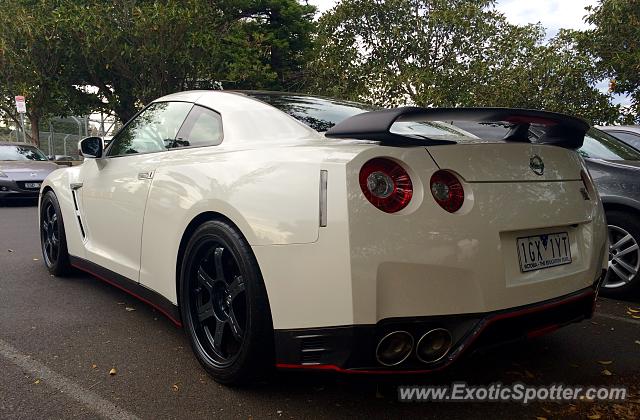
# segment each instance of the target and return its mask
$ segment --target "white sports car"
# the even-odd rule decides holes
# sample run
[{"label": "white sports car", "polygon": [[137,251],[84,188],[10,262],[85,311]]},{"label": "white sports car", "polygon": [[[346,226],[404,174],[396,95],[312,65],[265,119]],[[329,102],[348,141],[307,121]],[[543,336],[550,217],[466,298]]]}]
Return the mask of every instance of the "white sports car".
[{"label": "white sports car", "polygon": [[[193,91],[169,95],[152,102],[122,128],[105,150],[100,138],[82,139],[83,165],[54,171],[42,184],[39,213],[44,260],[51,273],[62,276],[72,266],[90,273],[148,302],[186,330],[198,360],[215,379],[226,384],[250,381],[273,368],[330,370],[351,373],[422,373],[444,368],[467,351],[507,341],[535,336],[590,316],[607,261],[607,232],[602,205],[581,157],[572,150],[581,145],[588,123],[565,115],[536,111],[496,108],[472,109],[405,108],[372,111],[358,104],[308,96],[262,92]],[[463,120],[511,122],[513,128],[503,141],[487,142],[441,121]],[[545,133],[532,144],[526,133],[532,123]]]}]

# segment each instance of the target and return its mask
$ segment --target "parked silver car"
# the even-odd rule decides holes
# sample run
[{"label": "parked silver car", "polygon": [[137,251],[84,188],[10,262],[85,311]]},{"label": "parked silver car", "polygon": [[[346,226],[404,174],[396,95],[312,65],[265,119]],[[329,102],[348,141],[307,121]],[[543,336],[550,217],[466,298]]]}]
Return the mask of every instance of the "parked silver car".
[{"label": "parked silver car", "polygon": [[11,198],[29,198],[38,196],[41,184],[47,175],[60,167],[56,164],[48,160],[44,153],[32,145],[22,143],[0,142],[0,200]]}]

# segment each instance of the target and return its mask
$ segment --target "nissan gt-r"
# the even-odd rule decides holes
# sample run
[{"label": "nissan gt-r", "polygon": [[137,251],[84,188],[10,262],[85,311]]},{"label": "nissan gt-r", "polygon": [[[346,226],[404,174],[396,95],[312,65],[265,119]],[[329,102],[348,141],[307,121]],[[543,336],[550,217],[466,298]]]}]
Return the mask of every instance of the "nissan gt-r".
[{"label": "nissan gt-r", "polygon": [[[75,266],[144,300],[185,329],[199,363],[220,383],[242,383],[255,380],[274,368],[336,371],[355,374],[424,373],[444,368],[467,352],[508,341],[531,338],[592,315],[595,299],[607,265],[607,229],[602,204],[582,158],[575,152],[589,126],[580,119],[548,112],[500,108],[419,108],[375,109],[353,103],[309,96],[263,92],[194,91],[172,94],[153,101],[124,126],[105,149],[101,138],[85,138],[79,145],[85,163],[53,172],[42,184],[39,211],[42,250],[46,266],[53,275],[63,275]],[[462,120],[511,123],[513,129],[501,140],[485,141],[443,121]],[[544,133],[534,143],[525,135],[532,124]]]}]

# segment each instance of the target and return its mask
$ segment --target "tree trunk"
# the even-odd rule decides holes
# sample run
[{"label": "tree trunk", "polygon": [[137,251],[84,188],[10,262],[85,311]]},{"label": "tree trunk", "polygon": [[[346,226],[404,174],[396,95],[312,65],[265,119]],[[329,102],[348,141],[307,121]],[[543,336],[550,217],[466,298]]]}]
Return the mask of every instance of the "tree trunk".
[{"label": "tree trunk", "polygon": [[118,101],[113,105],[113,110],[122,123],[125,124],[137,113],[136,104],[136,99],[132,93],[133,87],[130,82],[122,80],[117,86],[116,84],[114,93]]},{"label": "tree trunk", "polygon": [[38,115],[31,114],[29,115],[29,119],[31,126],[31,140],[36,146],[36,147],[40,148],[39,130],[39,126],[40,118]]},{"label": "tree trunk", "polygon": [[115,112],[117,117],[119,118],[123,125],[127,123],[137,112],[133,105],[128,106],[124,105],[125,106],[116,106]]}]

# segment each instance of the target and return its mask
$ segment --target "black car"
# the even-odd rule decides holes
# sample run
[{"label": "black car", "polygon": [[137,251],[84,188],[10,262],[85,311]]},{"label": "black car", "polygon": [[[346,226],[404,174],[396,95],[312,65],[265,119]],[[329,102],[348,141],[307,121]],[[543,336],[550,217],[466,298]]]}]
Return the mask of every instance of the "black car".
[{"label": "black car", "polygon": [[[578,151],[585,161],[603,202],[609,226],[610,238],[609,269],[602,293],[621,295],[640,292],[640,151],[604,132],[592,127],[585,137],[583,146]],[[465,122],[454,122],[457,126],[483,139],[492,140],[504,139],[510,128],[497,124],[481,124]],[[536,138],[536,131],[533,127],[528,134]]]}]

